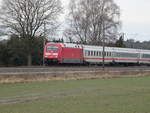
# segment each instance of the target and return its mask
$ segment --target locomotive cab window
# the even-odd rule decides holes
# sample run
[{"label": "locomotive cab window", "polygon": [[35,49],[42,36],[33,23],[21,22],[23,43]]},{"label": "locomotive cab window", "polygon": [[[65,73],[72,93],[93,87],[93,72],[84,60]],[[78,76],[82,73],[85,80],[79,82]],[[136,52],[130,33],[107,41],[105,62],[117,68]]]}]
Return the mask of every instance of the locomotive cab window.
[{"label": "locomotive cab window", "polygon": [[47,51],[58,51],[58,47],[54,46],[48,46],[47,49]]}]

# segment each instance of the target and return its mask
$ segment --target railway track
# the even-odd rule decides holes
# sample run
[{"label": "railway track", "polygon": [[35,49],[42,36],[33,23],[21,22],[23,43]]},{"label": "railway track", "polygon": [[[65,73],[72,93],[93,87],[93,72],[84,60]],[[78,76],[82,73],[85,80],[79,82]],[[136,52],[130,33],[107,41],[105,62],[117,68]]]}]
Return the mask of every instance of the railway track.
[{"label": "railway track", "polygon": [[[103,71],[103,68],[100,66],[72,66],[74,67],[70,66],[51,66],[49,67],[9,67],[11,68],[1,67],[0,70],[0,75],[5,74],[15,74],[19,73],[17,74],[22,73],[51,73],[56,72],[54,73],[61,72],[81,72],[94,71],[92,72],[97,71]],[[130,67],[107,67],[106,66],[105,71],[141,71],[139,70],[144,71],[150,71],[150,67],[146,66],[142,66],[138,67],[139,66],[132,66]]]}]

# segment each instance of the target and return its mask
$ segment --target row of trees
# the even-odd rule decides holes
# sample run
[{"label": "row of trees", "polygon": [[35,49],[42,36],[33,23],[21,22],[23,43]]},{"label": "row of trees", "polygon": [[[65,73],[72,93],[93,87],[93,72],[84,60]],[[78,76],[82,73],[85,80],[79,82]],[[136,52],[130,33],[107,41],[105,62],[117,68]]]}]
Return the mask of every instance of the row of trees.
[{"label": "row of trees", "polygon": [[[13,62],[20,65],[33,65],[36,61],[34,57],[39,55],[41,57],[35,57],[42,59],[41,53],[43,46],[43,41],[46,37],[50,37],[51,35],[56,33],[56,30],[60,25],[58,21],[60,16],[63,12],[62,4],[60,0],[2,0],[2,6],[0,12],[0,34],[3,35],[11,36],[10,40],[0,42],[0,58],[3,63],[0,64],[8,64],[7,62]],[[105,37],[106,43],[114,42],[116,39],[118,34],[118,30],[120,26],[120,9],[113,0],[70,0],[69,9],[69,13],[67,16],[67,21],[66,26],[67,26],[64,30],[64,34],[65,38],[71,42],[79,42],[83,44],[102,45],[102,38]],[[7,55],[10,57],[10,61],[3,62],[6,60],[2,60],[3,58],[8,59]]]},{"label": "row of trees", "polygon": [[145,49],[150,50],[150,41],[143,41],[143,42],[132,40],[134,39],[128,39],[128,40],[124,42],[125,46],[125,47],[130,48],[141,49]]},{"label": "row of trees", "polygon": [[118,29],[120,26],[120,18],[119,20],[120,14],[120,10],[119,8],[113,0],[71,0],[69,10],[70,8],[69,12],[68,23],[69,23],[68,27],[65,31],[64,33],[68,40],[69,39],[70,41],[74,41],[76,40],[80,42],[85,44],[100,45],[102,44],[102,38],[105,37],[105,40],[108,42],[114,41],[116,38],[118,34]]},{"label": "row of trees", "polygon": [[[27,52],[28,50],[26,44],[26,40],[23,38],[21,38],[16,35],[12,35],[10,39],[6,40],[0,41],[0,53],[3,53],[1,54],[0,55],[0,66],[19,66],[23,65],[23,66],[27,65],[28,58],[27,56]],[[32,48],[32,60],[33,58],[32,64],[35,65],[40,65],[42,64],[43,50],[43,37],[36,37],[32,43],[33,45],[34,43],[34,48]]]}]

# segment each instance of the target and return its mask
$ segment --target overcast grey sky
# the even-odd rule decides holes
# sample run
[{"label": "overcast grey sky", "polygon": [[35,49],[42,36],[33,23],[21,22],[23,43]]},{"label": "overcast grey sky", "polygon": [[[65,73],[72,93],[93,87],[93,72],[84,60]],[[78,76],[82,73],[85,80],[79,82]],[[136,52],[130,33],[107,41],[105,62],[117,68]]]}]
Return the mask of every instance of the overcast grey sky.
[{"label": "overcast grey sky", "polygon": [[150,40],[150,12],[149,14],[150,10],[150,0],[115,0],[118,5],[120,6],[121,10],[121,19],[123,24],[122,27],[122,31],[126,33],[126,38],[134,38],[134,39],[143,41],[144,40]]},{"label": "overcast grey sky", "polygon": [[[125,33],[126,35],[126,39],[133,38],[136,40],[144,41],[145,40],[150,40],[150,0],[115,0],[115,1],[120,7],[121,11],[121,15],[122,27],[121,31]],[[66,9],[67,7],[68,2],[69,4],[69,0],[62,0],[63,5],[64,5]],[[65,18],[63,18],[64,20],[65,22]]]},{"label": "overcast grey sky", "polygon": [[[114,0],[120,7],[121,11],[121,15],[122,27],[121,32],[124,32],[126,37],[125,37],[126,39],[133,38],[136,40],[144,41],[145,40],[150,40],[150,0]],[[65,5],[63,6],[67,6],[69,0],[62,0],[62,3]]]}]

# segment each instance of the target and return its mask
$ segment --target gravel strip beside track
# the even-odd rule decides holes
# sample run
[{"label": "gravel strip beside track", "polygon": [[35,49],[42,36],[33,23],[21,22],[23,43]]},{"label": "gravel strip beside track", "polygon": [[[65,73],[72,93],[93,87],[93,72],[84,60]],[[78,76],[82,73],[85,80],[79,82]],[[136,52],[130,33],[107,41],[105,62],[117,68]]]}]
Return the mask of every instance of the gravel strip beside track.
[{"label": "gravel strip beside track", "polygon": [[[0,74],[9,74],[9,73],[11,74],[16,73],[14,74],[19,73],[43,73],[58,72],[63,72],[76,71],[74,72],[79,71],[99,71],[103,70],[102,67],[93,66],[89,67],[85,66],[86,67],[36,67],[24,68],[26,67],[20,68],[0,68]],[[150,69],[150,67],[143,66],[141,67],[107,67],[106,66],[105,71],[109,70],[107,71],[127,71],[125,70],[129,71],[130,69],[130,71],[134,70],[132,71],[139,70],[145,70],[149,71]]]}]

